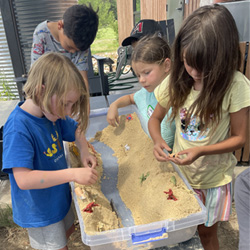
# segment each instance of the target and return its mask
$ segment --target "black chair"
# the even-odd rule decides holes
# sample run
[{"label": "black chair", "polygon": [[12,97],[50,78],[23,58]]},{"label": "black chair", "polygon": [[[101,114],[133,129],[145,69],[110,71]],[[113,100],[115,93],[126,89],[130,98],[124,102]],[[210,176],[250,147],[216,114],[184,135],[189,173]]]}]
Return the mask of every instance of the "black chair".
[{"label": "black chair", "polygon": [[[109,67],[109,71],[112,72],[112,65],[114,62],[111,58],[103,57],[96,55],[92,55],[90,49],[89,53],[88,58],[89,71],[88,69],[88,78],[90,91],[90,95],[93,96],[101,95],[105,95],[105,96],[109,94],[109,88],[108,77],[104,72],[104,66],[106,63]],[[93,68],[92,57],[97,61],[98,70],[99,71],[95,73]]]}]

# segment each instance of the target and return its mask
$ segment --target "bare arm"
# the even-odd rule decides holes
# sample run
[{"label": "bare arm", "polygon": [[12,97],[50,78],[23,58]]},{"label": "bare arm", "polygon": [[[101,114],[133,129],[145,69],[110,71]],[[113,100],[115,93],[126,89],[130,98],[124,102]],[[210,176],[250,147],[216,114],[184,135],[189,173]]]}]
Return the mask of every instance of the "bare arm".
[{"label": "bare arm", "polygon": [[27,168],[23,168],[17,167],[19,168],[13,168],[13,174],[19,188],[24,190],[33,189],[42,189],[47,188],[69,182],[74,181],[80,184],[85,185],[91,185],[95,183],[98,179],[97,175],[97,171],[93,168],[72,168],[60,170],[52,171],[46,171],[32,170]]},{"label": "bare arm", "polygon": [[75,138],[76,138],[75,142],[79,150],[81,158],[82,163],[84,167],[88,167],[95,168],[97,163],[95,156],[91,155],[88,149],[88,143],[86,139],[84,134],[77,129],[75,133]]},{"label": "bare arm", "polygon": [[41,189],[50,187],[73,181],[83,185],[92,185],[97,181],[98,177],[97,172],[94,168],[96,165],[96,158],[89,153],[87,141],[83,133],[82,133],[77,129],[75,134],[76,140],[76,144],[79,150],[81,156],[81,160],[85,168],[73,168],[51,171],[47,171],[33,170],[26,168],[13,168],[13,173],[18,186],[21,189],[27,190],[28,189]]},{"label": "bare arm", "polygon": [[132,104],[135,104],[134,99],[134,94],[129,94],[131,95],[126,95],[119,98],[110,105],[107,115],[107,120],[109,124],[115,127],[119,124],[119,118],[118,109],[124,107],[128,106]]},{"label": "bare arm", "polygon": [[160,161],[165,161],[168,159],[166,154],[164,153],[163,149],[166,149],[167,151],[171,151],[171,148],[170,148],[162,137],[161,134],[161,129],[160,125],[166,114],[166,109],[164,108],[158,103],[156,106],[154,111],[149,120],[148,125],[149,132],[152,139],[154,143],[154,154],[157,160]]},{"label": "bare arm", "polygon": [[239,111],[234,113],[230,113],[231,129],[231,136],[227,139],[218,143],[211,145],[204,146],[191,148],[180,152],[179,151],[178,155],[186,155],[185,159],[176,158],[170,159],[174,162],[180,165],[186,165],[190,164],[196,160],[198,158],[203,155],[221,154],[231,152],[240,148],[244,146],[246,140],[247,122],[249,118],[249,110],[248,108],[244,108]]}]

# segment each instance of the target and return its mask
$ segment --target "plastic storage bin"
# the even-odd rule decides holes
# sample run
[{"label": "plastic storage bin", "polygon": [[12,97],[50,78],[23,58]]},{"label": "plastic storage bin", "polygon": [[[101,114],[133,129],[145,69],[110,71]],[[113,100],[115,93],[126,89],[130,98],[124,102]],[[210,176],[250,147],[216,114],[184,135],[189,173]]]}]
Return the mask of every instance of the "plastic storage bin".
[{"label": "plastic storage bin", "polygon": [[[158,221],[153,223],[135,226],[129,209],[127,209],[120,198],[116,185],[118,169],[116,158],[112,156],[113,151],[101,142],[96,141],[92,143],[96,150],[102,155],[103,165],[103,169],[105,176],[109,176],[110,178],[102,179],[102,192],[104,193],[108,200],[112,199],[118,214],[122,221],[124,227],[117,229],[98,233],[95,235],[87,235],[84,230],[84,223],[81,214],[76,195],[74,192],[74,183],[71,183],[73,194],[73,198],[79,220],[82,240],[84,244],[89,246],[94,250],[101,250],[105,249],[109,250],[116,249],[131,249],[135,250],[142,249],[149,249],[176,244],[188,240],[193,237],[199,224],[203,224],[206,220],[207,210],[195,194],[196,198],[201,208],[201,211],[179,220],[170,220]],[[108,124],[106,120],[107,108],[91,111],[89,128],[86,134],[88,140],[95,136],[96,132],[105,128]],[[142,126],[145,132],[148,133],[147,127],[143,123],[136,107],[134,106],[130,106],[125,108],[119,109],[119,114],[127,114],[136,112],[142,122]],[[186,185],[188,189],[192,189],[187,181],[174,163],[173,166]]]}]

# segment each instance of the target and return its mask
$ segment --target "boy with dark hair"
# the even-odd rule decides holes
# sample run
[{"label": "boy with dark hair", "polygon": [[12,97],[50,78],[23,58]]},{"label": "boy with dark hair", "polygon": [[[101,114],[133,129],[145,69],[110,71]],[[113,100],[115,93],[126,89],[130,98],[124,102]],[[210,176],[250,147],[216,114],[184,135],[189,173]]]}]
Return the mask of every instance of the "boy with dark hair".
[{"label": "boy with dark hair", "polygon": [[74,5],[68,8],[63,15],[63,19],[56,22],[51,22],[47,20],[39,24],[36,28],[33,35],[33,42],[31,54],[31,65],[36,60],[43,54],[47,52],[57,52],[62,53],[66,56],[70,58],[80,71],[84,79],[85,84],[88,88],[88,80],[87,76],[88,64],[88,54],[90,45],[92,44],[95,38],[98,28],[99,19],[96,11],[94,11],[90,3],[89,6],[82,4],[84,5]]}]

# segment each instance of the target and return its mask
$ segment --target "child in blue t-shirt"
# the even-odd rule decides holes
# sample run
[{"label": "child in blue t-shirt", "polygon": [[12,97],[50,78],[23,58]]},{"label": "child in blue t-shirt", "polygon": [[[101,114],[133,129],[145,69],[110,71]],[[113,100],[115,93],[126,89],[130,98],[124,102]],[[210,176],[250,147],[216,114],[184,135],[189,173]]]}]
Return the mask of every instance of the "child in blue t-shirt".
[{"label": "child in blue t-shirt", "polygon": [[[147,126],[148,121],[154,110],[157,103],[154,93],[155,88],[165,79],[169,72],[171,63],[170,56],[170,48],[166,40],[156,35],[153,36],[146,36],[138,41],[132,54],[132,67],[139,81],[142,86],[141,90],[129,95],[122,96],[111,104],[107,116],[107,120],[110,125],[115,126],[119,126],[119,118],[118,109],[135,103]],[[172,148],[174,140],[175,128],[174,122],[170,122],[166,119],[170,116],[170,110],[161,124],[161,132],[164,139],[166,141],[170,148]]]},{"label": "child in blue t-shirt", "polygon": [[[11,189],[13,216],[14,222],[20,226],[28,229],[31,247],[38,249],[58,249],[67,249],[67,239],[74,230],[74,214],[71,208],[71,194],[69,184],[70,180],[85,185],[92,185],[97,181],[96,158],[89,153],[87,142],[84,135],[88,122],[88,111],[89,101],[88,92],[81,74],[74,64],[66,57],[60,54],[52,52],[40,57],[32,66],[24,90],[26,97],[25,102],[20,102],[10,115],[4,127],[3,136],[3,171],[9,174]],[[81,158],[84,168],[67,168],[64,150],[63,141],[75,141],[81,153]]]}]

